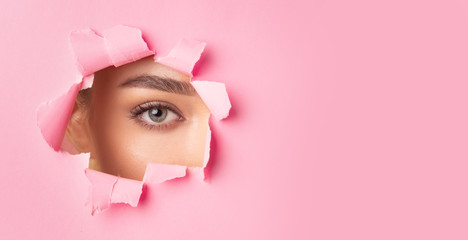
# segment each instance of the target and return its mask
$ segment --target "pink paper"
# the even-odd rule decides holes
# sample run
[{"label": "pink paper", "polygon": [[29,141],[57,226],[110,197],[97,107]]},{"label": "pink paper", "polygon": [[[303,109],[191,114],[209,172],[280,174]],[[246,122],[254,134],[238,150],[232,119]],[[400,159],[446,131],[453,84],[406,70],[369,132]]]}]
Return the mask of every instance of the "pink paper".
[{"label": "pink paper", "polygon": [[85,174],[91,184],[90,189],[90,193],[88,202],[92,208],[92,216],[108,209],[111,203],[125,203],[135,207],[137,206],[142,192],[143,182],[119,177],[90,169],[85,169]]},{"label": "pink paper", "polygon": [[206,45],[206,43],[194,40],[188,39],[181,39],[176,45],[170,52],[167,56],[159,58],[155,61],[168,66],[192,76],[192,71],[194,66],[199,59]]},{"label": "pink paper", "polygon": [[[412,239],[435,240],[468,240],[468,150],[468,70],[468,0],[429,1],[417,0],[373,1],[326,0],[290,1],[243,0],[239,1],[186,0],[170,1],[59,1],[0,1],[2,36],[0,40],[0,70],[2,77],[0,91],[0,147],[2,166],[0,170],[1,205],[0,239],[106,239],[117,240],[140,239],[250,239],[403,240]],[[146,189],[137,208],[117,204],[94,218],[84,204],[89,184],[84,172],[86,155],[71,156],[55,152],[44,142],[34,114],[37,106],[66,92],[75,82],[76,67],[66,39],[71,31],[88,26],[100,33],[118,23],[140,28],[149,48],[167,54],[181,37],[207,41],[207,48],[202,56],[203,61],[195,78],[225,83],[232,106],[228,119],[209,122],[212,133],[210,185],[197,180],[175,179]]]},{"label": "pink paper", "polygon": [[197,179],[201,181],[205,180],[205,168],[197,167],[190,167],[186,169],[188,170],[187,171],[189,176],[195,179]]},{"label": "pink paper", "polygon": [[55,151],[59,151],[62,144],[62,140],[64,137],[67,125],[72,113],[78,91],[81,90],[82,82],[72,85],[68,92],[57,98],[49,102],[40,105],[37,110],[37,124],[40,129],[44,139]]},{"label": "pink paper", "polygon": [[143,183],[140,181],[129,179],[119,177],[117,181],[114,186],[111,196],[111,203],[125,203],[130,205],[135,208],[138,204],[140,197],[142,193],[142,189]]},{"label": "pink paper", "polygon": [[91,184],[90,189],[90,193],[88,203],[91,204],[92,210],[92,215],[99,213],[109,208],[111,202],[111,198],[113,191],[115,185],[119,179],[119,177],[90,169],[86,169],[85,172],[86,176]]},{"label": "pink paper", "polygon": [[210,126],[208,126],[206,140],[205,146],[204,161],[203,167],[206,167],[208,163],[210,157],[211,143],[211,131]]},{"label": "pink paper", "polygon": [[[89,29],[71,32],[70,40],[75,56],[77,65],[79,70],[84,77],[80,77],[80,83],[73,85],[69,92],[51,103],[41,107],[38,111],[38,124],[47,142],[57,151],[61,148],[70,153],[77,153],[69,141],[63,138],[78,91],[92,86],[95,71],[102,69],[110,65],[119,66],[129,63],[150,55],[155,54],[147,46],[139,29],[119,25],[104,31],[102,37]],[[209,160],[211,135],[211,131],[208,127],[205,147],[204,166],[188,168],[185,166],[151,163],[147,166],[143,181],[137,181],[118,177],[89,169],[85,169],[85,174],[91,184],[89,202],[92,207],[92,215],[108,209],[111,203],[124,203],[137,207],[142,191],[143,183],[158,184],[169,180],[186,176],[187,171],[193,178],[203,180],[205,176],[205,168]],[[206,44],[195,40],[182,39],[171,51],[168,56],[158,59],[158,61],[185,73],[190,74],[195,64],[198,60]],[[204,81],[192,81],[193,85],[216,119],[226,118],[231,107],[224,84]]]},{"label": "pink paper", "polygon": [[158,184],[171,179],[183,177],[186,175],[186,171],[187,167],[185,166],[154,163],[151,163],[147,165],[147,166],[143,181],[143,182],[153,184]]},{"label": "pink paper", "polygon": [[[186,176],[187,166],[152,163],[149,163],[147,167],[143,181],[138,181],[119,177],[90,169],[85,169],[85,174],[91,184],[88,199],[88,204],[90,204],[92,209],[91,214],[94,215],[108,209],[112,203],[126,203],[133,207],[137,207],[142,191],[143,183],[153,185],[162,183],[169,180]],[[197,178],[203,180],[203,168],[191,168],[189,171]]]},{"label": "pink paper", "polygon": [[145,42],[142,38],[142,34],[140,30],[136,28],[133,28],[121,25],[119,25],[103,31],[103,36],[107,49],[110,59],[111,57],[112,64],[116,67],[129,63],[154,54],[154,52],[149,50]]},{"label": "pink paper", "polygon": [[78,69],[83,76],[86,76],[100,70],[112,65],[117,67],[140,59],[154,54],[154,52],[149,50],[145,42],[139,29],[121,25],[114,26],[116,27],[105,30],[102,37],[97,34],[91,29],[86,29],[72,32],[70,35],[70,41],[77,63]]},{"label": "pink paper", "polygon": [[225,118],[229,115],[229,111],[231,106],[225,85],[222,83],[207,81],[191,81],[192,84],[211,112],[212,115],[218,120]]},{"label": "pink paper", "polygon": [[83,78],[83,82],[81,90],[82,89],[84,89],[91,88],[93,84],[94,78],[94,74],[90,74],[92,75],[88,75]]},{"label": "pink paper", "polygon": [[84,29],[71,32],[69,38],[70,44],[74,54],[75,58],[76,64],[80,73],[84,76],[86,76],[106,67],[110,66],[112,63],[109,57],[104,40],[101,36],[97,35],[93,30],[89,29]]}]

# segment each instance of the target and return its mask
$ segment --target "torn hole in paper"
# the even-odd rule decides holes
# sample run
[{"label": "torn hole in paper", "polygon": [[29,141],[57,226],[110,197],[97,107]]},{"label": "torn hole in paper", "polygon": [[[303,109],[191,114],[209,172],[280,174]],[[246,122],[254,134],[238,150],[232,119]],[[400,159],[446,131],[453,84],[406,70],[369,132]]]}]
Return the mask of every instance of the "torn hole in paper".
[{"label": "torn hole in paper", "polygon": [[103,32],[102,36],[89,29],[73,32],[69,38],[82,79],[72,86],[66,94],[40,107],[38,111],[38,124],[43,134],[44,138],[55,151],[63,151],[73,154],[90,152],[90,167],[84,171],[91,184],[90,199],[93,215],[108,208],[111,203],[126,203],[134,207],[138,204],[144,183],[158,184],[171,179],[185,176],[188,170],[203,180],[203,170],[208,161],[211,135],[209,127],[209,117],[212,113],[218,120],[227,117],[231,106],[224,84],[206,81],[192,81],[192,69],[205,47],[205,43],[192,40],[181,40],[166,57],[157,58],[142,39],[140,30],[120,25]]}]

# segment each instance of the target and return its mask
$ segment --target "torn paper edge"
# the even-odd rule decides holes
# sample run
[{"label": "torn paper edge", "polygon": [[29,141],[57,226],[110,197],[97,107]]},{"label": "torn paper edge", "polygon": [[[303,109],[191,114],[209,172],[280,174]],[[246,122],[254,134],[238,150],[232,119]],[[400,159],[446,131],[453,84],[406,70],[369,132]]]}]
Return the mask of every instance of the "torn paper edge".
[{"label": "torn paper edge", "polygon": [[181,39],[169,53],[166,57],[155,58],[156,62],[163,64],[193,77],[192,72],[193,68],[200,58],[203,51],[207,43],[191,39]]},{"label": "torn paper edge", "polygon": [[87,205],[91,205],[91,214],[93,215],[104,211],[109,208],[112,203],[124,203],[137,208],[142,193],[143,185],[146,184],[159,184],[176,178],[180,178],[186,176],[187,166],[174,165],[155,163],[148,163],[143,181],[134,180],[120,177],[90,169],[85,169],[85,174],[90,183]]},{"label": "torn paper edge", "polygon": [[221,120],[227,117],[231,108],[231,104],[226,90],[225,84],[223,83],[208,81],[191,81],[191,83],[197,92],[209,109],[211,113],[217,120]]},{"label": "torn paper edge", "polygon": [[102,36],[89,28],[71,32],[69,40],[79,72],[84,76],[86,76],[100,70],[113,65],[117,67],[155,54],[155,52],[150,50],[142,37],[141,30],[123,25],[118,25],[104,31],[103,32]]},{"label": "torn paper edge", "polygon": [[[192,77],[193,68],[199,59],[207,43],[188,39],[181,39],[166,57],[156,58],[155,52],[149,49],[139,29],[121,25],[103,31],[102,36],[89,28],[72,32],[70,36],[70,42],[78,70],[81,74],[79,83],[74,84],[67,93],[49,102],[40,105],[37,111],[38,125],[46,142],[57,152],[67,145],[63,140],[66,128],[71,115],[78,91],[92,86],[94,76],[94,72],[113,65],[117,67],[153,55],[156,62],[169,66]],[[88,203],[92,205],[92,215],[99,213],[109,208],[111,203],[124,203],[136,208],[138,204],[144,184],[160,184],[169,180],[187,176],[188,172],[197,179],[204,180],[205,176],[204,171],[210,157],[211,130],[208,124],[203,167],[193,167],[156,163],[148,163],[143,180],[141,181],[123,178],[86,168],[84,172],[91,184]],[[227,117],[231,106],[225,85],[222,83],[206,81],[190,81],[214,117],[219,120]],[[62,118],[52,119],[63,114]],[[54,121],[58,124],[48,124]]]},{"label": "torn paper edge", "polygon": [[71,116],[77,95],[82,86],[83,81],[73,84],[67,92],[52,100],[41,104],[36,111],[37,120],[37,124],[41,131],[43,137],[48,144],[54,151],[58,152],[61,148],[63,139],[65,135],[66,128]]},{"label": "torn paper edge", "polygon": [[140,29],[128,27],[128,26],[119,25],[103,31],[103,37],[107,51],[112,63],[116,68],[123,65],[155,54],[153,51],[149,50],[147,45],[142,36]]}]

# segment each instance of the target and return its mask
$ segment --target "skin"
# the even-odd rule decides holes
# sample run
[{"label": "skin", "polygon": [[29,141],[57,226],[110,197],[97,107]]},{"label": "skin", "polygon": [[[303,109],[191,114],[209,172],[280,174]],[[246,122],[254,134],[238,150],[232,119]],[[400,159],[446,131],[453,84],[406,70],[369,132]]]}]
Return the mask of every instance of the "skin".
[{"label": "skin", "polygon": [[[91,159],[95,160],[95,164],[90,164],[90,168],[114,175],[137,180],[142,180],[148,163],[160,163],[203,167],[205,146],[210,112],[198,94],[187,95],[163,91],[149,87],[135,86],[122,86],[127,80],[143,75],[152,75],[189,83],[190,77],[167,66],[154,62],[153,58],[149,57],[117,68],[112,67],[96,72],[89,102],[86,106],[77,107],[74,112],[83,114],[79,119],[84,119],[70,124],[83,124],[82,129],[86,129],[86,133],[72,134],[67,134],[74,146],[81,152],[90,152]],[[167,109],[168,116],[163,123],[148,121],[148,111],[145,119],[144,114],[135,115],[135,108],[148,101],[153,102],[163,102],[175,107],[182,116]],[[74,140],[72,136],[81,136],[82,141]]]}]

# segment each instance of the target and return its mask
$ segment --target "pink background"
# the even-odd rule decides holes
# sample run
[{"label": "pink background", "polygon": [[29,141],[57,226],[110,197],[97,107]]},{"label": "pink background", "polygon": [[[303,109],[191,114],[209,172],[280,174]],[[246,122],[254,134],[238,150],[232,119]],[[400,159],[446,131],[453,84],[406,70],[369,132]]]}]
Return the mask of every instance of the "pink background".
[{"label": "pink background", "polygon": [[[0,67],[1,79],[0,98],[1,166],[0,239],[390,239],[468,239],[468,208],[468,150],[468,81],[468,2],[447,0],[337,1],[213,1],[122,1],[105,3],[96,1],[24,1],[2,0],[0,4]],[[229,119],[213,123],[212,173],[208,184],[179,180],[148,188],[138,208],[119,204],[93,218],[85,204],[89,184],[83,173],[84,161],[53,152],[43,140],[36,124],[35,109],[41,103],[65,92],[75,79],[76,70],[67,39],[70,31],[88,26],[99,31],[117,24],[139,27],[150,47],[164,56],[181,37],[195,38],[209,43],[199,68],[195,73],[197,79],[225,82],[233,107]]]}]

